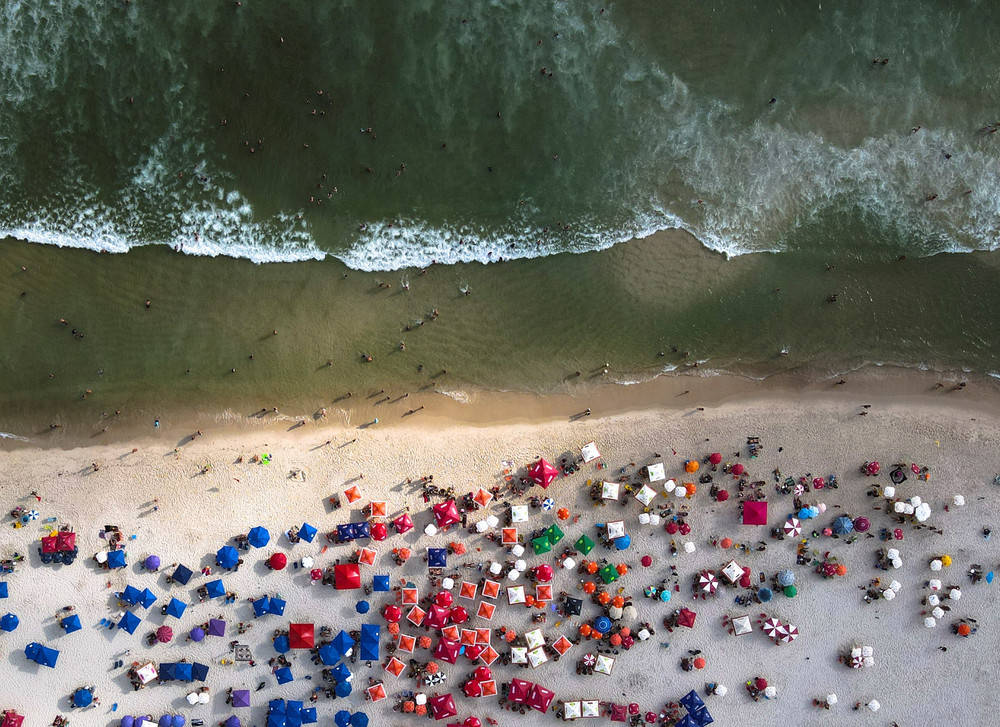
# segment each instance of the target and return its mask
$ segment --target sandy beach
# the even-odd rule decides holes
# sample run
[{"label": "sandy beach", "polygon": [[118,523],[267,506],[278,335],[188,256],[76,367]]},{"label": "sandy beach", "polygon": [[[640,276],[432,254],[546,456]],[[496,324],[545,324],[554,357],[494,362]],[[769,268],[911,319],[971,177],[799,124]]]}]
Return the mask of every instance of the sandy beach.
[{"label": "sandy beach", "polygon": [[[170,427],[128,443],[44,451],[23,447],[5,453],[0,483],[5,512],[17,506],[38,509],[39,519],[15,529],[7,517],[1,549],[30,554],[6,579],[10,591],[0,610],[18,615],[19,628],[0,637],[7,685],[1,707],[27,715],[25,725],[47,725],[60,713],[76,724],[117,724],[122,715],[180,713],[212,725],[235,713],[245,725],[264,725],[267,699],[305,699],[322,681],[306,650],[289,652],[295,682],[278,686],[269,666],[273,631],[298,621],[351,630],[366,622],[381,624],[383,661],[390,640],[381,611],[397,594],[372,593],[366,617],[354,611],[364,593],[315,585],[294,563],[309,555],[323,568],[357,551],[353,544],[327,545],[323,534],[346,522],[362,520],[361,506],[384,499],[392,517],[408,508],[416,530],[381,541],[359,541],[377,552],[375,566],[361,566],[362,580],[389,573],[394,587],[405,577],[432,596],[423,550],[461,539],[470,552],[449,558],[446,574],[478,582],[480,566],[514,559],[483,535],[454,530],[429,537],[422,531],[433,519],[418,479],[433,474],[436,487],[453,487],[456,495],[500,485],[541,456],[557,464],[595,440],[602,459],[519,498],[508,496],[469,516],[469,525],[536,495],[554,498],[553,510],[533,509],[520,534],[558,522],[567,538],[548,555],[525,554],[529,568],[545,562],[555,566],[554,592],[586,598],[579,585],[590,577],[558,568],[556,556],[583,533],[599,541],[597,523],[622,518],[632,543],[624,552],[598,546],[588,558],[628,564],[629,572],[607,590],[634,599],[639,621],[653,624],[656,634],[619,654],[611,677],[576,675],[576,663],[597,645],[585,639],[559,660],[530,669],[493,663],[498,683],[517,677],[543,683],[562,701],[585,699],[640,704],[642,715],[697,689],[718,724],[915,724],[947,719],[981,724],[989,720],[992,671],[984,645],[996,639],[996,624],[987,617],[998,598],[986,581],[973,585],[966,574],[969,564],[997,565],[982,529],[998,521],[994,479],[1000,422],[963,403],[876,401],[870,410],[807,395],[798,400],[749,398],[700,409],[663,408],[534,424],[345,427],[311,425],[287,431],[210,431],[192,441]],[[713,483],[734,493],[727,502],[714,501],[705,482],[689,500],[658,494],[651,504],[687,505],[690,535],[672,535],[637,520],[643,507],[635,500],[594,507],[587,480],[643,482],[638,468],[662,460],[667,477],[691,482],[683,462],[722,453],[724,463],[743,463],[769,504],[767,527],[740,525],[737,476],[717,471]],[[397,695],[406,690],[455,693],[458,717],[510,718],[494,698],[465,698],[460,688],[476,666],[463,657],[455,666],[439,662],[447,681],[426,689],[361,662],[351,666],[357,688],[349,698],[315,702],[323,725],[339,710],[364,711],[379,725],[408,724],[420,718],[391,711]],[[803,504],[826,504],[826,512],[805,524],[804,538],[842,514],[870,517],[872,538],[809,537],[808,553],[829,553],[849,569],[843,578],[824,579],[809,565],[796,565],[796,539],[774,540],[769,536],[794,510],[792,497],[775,491],[775,468],[785,477],[836,477],[840,487],[804,493]],[[183,657],[209,665],[210,705],[190,707],[184,699],[192,685],[168,681],[133,692],[125,672],[132,661],[175,662]],[[897,498],[922,497],[932,508],[929,524],[944,534],[894,523],[884,498],[867,496],[872,485],[889,485],[888,468],[898,462],[929,468],[926,482],[912,475],[898,487]],[[249,599],[279,592],[288,602],[284,616],[264,616],[244,635],[185,642],[189,629],[219,614],[231,624],[254,621]],[[36,550],[49,517],[76,529],[81,557],[71,566],[42,565]],[[752,589],[722,587],[706,600],[694,599],[693,580],[703,568],[718,570],[733,557],[753,570]],[[151,589],[160,599],[148,610],[132,608],[143,620],[133,636],[98,624],[122,612],[113,595],[129,585]],[[759,629],[738,638],[726,632],[725,617],[771,615],[800,628],[796,641],[777,647]],[[273,533],[269,546],[242,553],[247,563],[235,574],[214,567],[214,552],[257,524]],[[785,567],[795,571],[798,596],[739,606],[733,598],[755,592],[760,572],[768,579]],[[935,575],[964,593],[932,630],[924,626],[925,582]],[[592,623],[605,609],[586,600],[581,615],[567,618],[550,610],[542,627],[550,645],[562,634],[575,641],[581,624]],[[124,532],[128,567],[102,571],[90,556],[108,547],[97,533],[112,523]],[[530,630],[532,609],[508,605],[502,595],[492,622],[473,616],[470,626]],[[211,579],[196,573],[208,565],[239,598],[232,606],[217,598],[200,604],[196,588]],[[866,604],[864,587],[875,577],[900,582],[899,598]],[[643,597],[643,589],[669,576],[675,565],[680,589],[668,603]],[[52,670],[26,661],[23,648],[36,641],[61,651]],[[849,669],[837,658],[862,644],[873,646],[876,663],[866,669]],[[93,684],[102,703],[85,711],[68,709],[74,688]],[[316,542],[291,545],[280,533],[305,521],[320,529]],[[663,618],[682,606],[698,613],[694,629],[663,629]],[[775,699],[753,702],[742,685],[760,675],[777,688]],[[64,635],[53,616],[70,604],[80,616],[84,629]],[[874,567],[879,549],[897,547],[904,565],[887,573]],[[233,711],[224,700],[228,688],[251,689],[251,708]],[[188,587],[164,582],[176,561],[197,571]],[[166,621],[175,631],[173,642],[147,647],[144,637]],[[389,698],[375,705],[362,699],[369,677],[383,682]],[[191,604],[181,619],[162,616],[158,610],[172,596]],[[256,664],[232,664],[232,639],[250,645]],[[362,499],[334,510],[328,499],[358,485]],[[952,634],[953,621],[976,618],[979,632],[966,639]],[[687,672],[680,667],[689,650],[700,650],[706,668]],[[290,565],[283,572],[269,571],[264,562],[274,552],[286,552]],[[415,554],[403,568],[394,564],[389,551],[405,545]],[[867,459],[885,464],[879,477],[865,478],[858,468]],[[877,535],[882,528],[902,528],[904,539],[883,544]],[[750,546],[747,553],[712,546],[722,536]],[[157,574],[141,569],[146,555],[159,554],[164,565]],[[954,562],[940,573],[931,573],[928,562],[947,553]],[[757,459],[748,459],[747,436],[759,436],[763,449]],[[729,687],[726,696],[704,696],[709,681]],[[832,692],[839,702],[828,712],[812,705]],[[556,719],[530,710],[524,718],[536,725]],[[874,699],[882,705],[878,713],[850,707]],[[267,465],[249,462],[264,452],[272,455]],[[428,662],[432,652],[418,649],[412,657]],[[569,508],[571,519],[558,520],[558,509]],[[964,495],[966,506],[954,507],[954,495]],[[500,654],[510,647],[494,636]]]}]

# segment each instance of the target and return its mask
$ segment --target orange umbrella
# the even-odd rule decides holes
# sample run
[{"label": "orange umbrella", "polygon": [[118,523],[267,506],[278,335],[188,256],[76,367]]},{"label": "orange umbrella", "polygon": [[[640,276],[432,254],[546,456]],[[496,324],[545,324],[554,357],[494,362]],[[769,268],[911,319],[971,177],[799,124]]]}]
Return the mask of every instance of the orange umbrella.
[{"label": "orange umbrella", "polygon": [[837,564],[835,573],[839,576],[843,576],[847,574],[847,569],[846,565],[842,564]]},{"label": "orange umbrella", "polygon": [[589,624],[582,624],[579,628],[579,632],[582,636],[586,637],[591,635],[592,629]]},{"label": "orange umbrella", "polygon": [[517,633],[512,629],[508,629],[504,636],[505,640],[509,643],[513,643],[517,637]]},{"label": "orange umbrella", "polygon": [[427,711],[426,705],[416,705],[415,707],[414,714],[421,716],[426,715]]},{"label": "orange umbrella", "polygon": [[727,549],[733,546],[733,542],[730,538],[726,537],[721,540],[720,545],[723,549]]},{"label": "orange umbrella", "polygon": [[622,637],[618,634],[612,634],[610,638],[610,643],[614,646],[620,646],[622,642]]},{"label": "orange umbrella", "polygon": [[627,574],[628,570],[627,565],[623,564],[619,564],[616,568],[616,570],[619,575],[623,575]]},{"label": "orange umbrella", "polygon": [[593,594],[596,589],[596,583],[588,581],[584,583],[583,587],[583,591],[587,594]]},{"label": "orange umbrella", "polygon": [[688,460],[685,464],[685,471],[688,473],[692,473],[696,472],[699,468],[699,463],[695,460]]},{"label": "orange umbrella", "polygon": [[605,605],[611,600],[611,596],[606,592],[602,591],[598,596],[598,601],[601,605]]},{"label": "orange umbrella", "polygon": [[598,564],[592,561],[587,563],[586,568],[588,574],[595,574],[598,570]]},{"label": "orange umbrella", "polygon": [[620,595],[616,595],[611,602],[613,607],[622,608],[624,605],[624,598]]},{"label": "orange umbrella", "polygon": [[596,630],[592,630],[591,637],[596,640],[600,640],[603,638],[604,634]]},{"label": "orange umbrella", "polygon": [[622,637],[625,638],[629,636],[631,632],[629,627],[622,627],[619,632]]},{"label": "orange umbrella", "polygon": [[685,483],[684,485],[687,497],[690,497],[697,492],[697,486],[693,483]]},{"label": "orange umbrella", "polygon": [[426,665],[426,672],[430,674],[434,674],[438,672],[439,668],[438,664],[436,662],[432,661]]},{"label": "orange umbrella", "polygon": [[464,544],[455,540],[454,542],[449,543],[449,547],[455,555],[462,555],[466,553],[466,548]]},{"label": "orange umbrella", "polygon": [[969,635],[971,632],[971,627],[967,624],[963,623],[958,626],[957,631],[959,635],[964,637]]},{"label": "orange umbrella", "polygon": [[694,661],[693,664],[696,669],[703,669],[706,665],[705,659],[701,657],[697,657]]},{"label": "orange umbrella", "polygon": [[430,636],[421,636],[418,640],[418,648],[430,648],[432,642]]},{"label": "orange umbrella", "polygon": [[557,511],[557,517],[561,520],[567,520],[570,516],[570,511],[566,508],[562,508]]},{"label": "orange umbrella", "polygon": [[398,635],[400,628],[398,623],[390,623],[387,625],[387,629],[390,635]]},{"label": "orange umbrella", "polygon": [[532,606],[535,602],[535,598],[533,595],[529,594],[525,597],[525,602],[528,607]]},{"label": "orange umbrella", "polygon": [[416,704],[412,701],[404,701],[402,707],[402,711],[405,713],[411,713],[414,711]]}]

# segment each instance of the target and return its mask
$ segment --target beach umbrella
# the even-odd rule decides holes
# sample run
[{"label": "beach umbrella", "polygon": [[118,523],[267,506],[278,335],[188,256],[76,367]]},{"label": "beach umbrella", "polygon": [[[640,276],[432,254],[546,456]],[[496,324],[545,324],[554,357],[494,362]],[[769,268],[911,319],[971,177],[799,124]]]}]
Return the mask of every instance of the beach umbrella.
[{"label": "beach umbrella", "polygon": [[604,634],[609,632],[612,626],[611,620],[605,616],[601,616],[596,619],[594,623],[594,628],[600,633]]},{"label": "beach umbrella", "polygon": [[795,640],[799,633],[797,627],[789,624],[783,624],[778,631],[778,635],[780,640],[785,643],[789,643]]},{"label": "beach umbrella", "polygon": [[250,530],[246,540],[253,548],[263,548],[269,543],[271,537],[269,532],[264,526],[256,526]]},{"label": "beach umbrella", "polygon": [[766,501],[747,501],[743,503],[743,516],[742,523],[745,525],[767,525],[767,520],[768,510]]},{"label": "beach umbrella", "polygon": [[378,521],[371,526],[371,538],[376,541],[383,541],[387,539],[388,535],[388,531],[386,525]]},{"label": "beach umbrella", "polygon": [[692,529],[690,525],[686,522],[681,522],[678,526],[678,530],[679,534],[684,535],[689,535]]},{"label": "beach umbrella", "polygon": [[713,465],[719,465],[722,461],[722,455],[718,452],[714,452],[709,455],[709,462]]},{"label": "beach umbrella", "polygon": [[718,587],[718,579],[712,571],[703,570],[699,577],[699,587],[702,592],[710,594],[714,594]]},{"label": "beach umbrella", "polygon": [[772,589],[765,587],[759,589],[757,593],[758,599],[762,602],[768,602],[772,600],[773,594]]},{"label": "beach umbrella", "polygon": [[226,629],[226,622],[215,618],[209,618],[207,634],[208,636],[224,637]]},{"label": "beach umbrella", "polygon": [[351,713],[346,710],[339,710],[334,717],[334,721],[337,727],[349,727],[350,723]]},{"label": "beach umbrella", "polygon": [[870,528],[870,520],[865,517],[858,517],[853,521],[854,529],[858,532],[867,532]]},{"label": "beach umbrella", "polygon": [[370,610],[370,606],[369,602],[365,600],[361,600],[356,603],[355,609],[357,613],[362,614],[366,614]]},{"label": "beach umbrella", "polygon": [[844,516],[839,516],[834,521],[832,529],[835,534],[840,535],[846,535],[854,531],[854,524],[850,517]]},{"label": "beach umbrella", "polygon": [[176,618],[182,617],[187,607],[185,603],[176,598],[172,598],[165,608],[164,614]]},{"label": "beach umbrella", "polygon": [[540,485],[546,489],[556,478],[559,471],[544,459],[539,459],[536,463],[532,464],[528,471],[529,476],[535,483]]},{"label": "beach umbrella", "polygon": [[0,630],[7,632],[12,632],[19,626],[19,618],[14,613],[8,613],[1,618],[0,619]]},{"label": "beach umbrella", "polygon": [[75,691],[72,697],[73,706],[77,708],[84,708],[90,706],[93,701],[93,695],[89,690],[81,688]]},{"label": "beach umbrella", "polygon": [[776,579],[778,584],[782,587],[791,586],[795,581],[795,575],[793,571],[789,569],[783,569],[777,573]]},{"label": "beach umbrella", "polygon": [[237,716],[232,715],[228,718],[227,718],[223,724],[223,727],[241,727],[241,722]]},{"label": "beach umbrella", "polygon": [[171,577],[171,580],[186,586],[193,575],[193,573],[190,569],[183,565],[178,565]]},{"label": "beach umbrella", "polygon": [[677,622],[679,626],[684,626],[688,628],[693,628],[695,623],[696,616],[697,614],[686,608],[681,608],[677,616]]},{"label": "beach umbrella", "polygon": [[368,714],[361,712],[357,712],[351,715],[350,727],[368,727],[369,721]]},{"label": "beach umbrella", "polygon": [[124,568],[126,565],[126,556],[124,550],[114,550],[107,553],[107,564],[110,569]]},{"label": "beach umbrella", "polygon": [[225,596],[226,591],[221,579],[215,579],[204,584],[207,593],[210,598],[216,598]]},{"label": "beach umbrella", "polygon": [[232,693],[232,700],[231,700],[233,708],[250,708],[250,694],[249,690],[234,690]]},{"label": "beach umbrella", "polygon": [[287,556],[281,552],[273,553],[268,560],[268,565],[274,570],[283,570],[287,564]]},{"label": "beach umbrella", "polygon": [[161,560],[159,556],[155,555],[150,555],[145,558],[144,565],[147,570],[154,571],[158,570],[161,564]]},{"label": "beach umbrella", "polygon": [[728,500],[730,495],[729,491],[725,489],[719,489],[716,494],[716,500],[719,502],[724,502]]},{"label": "beach umbrella", "polygon": [[274,675],[279,685],[282,685],[294,681],[294,677],[289,667],[282,667],[274,672]]},{"label": "beach umbrella", "polygon": [[907,480],[907,477],[902,468],[898,467],[890,471],[890,478],[894,485],[898,485]]},{"label": "beach umbrella", "polygon": [[290,649],[290,641],[288,635],[281,634],[273,639],[272,645],[277,653],[287,653]]},{"label": "beach umbrella", "polygon": [[668,602],[671,598],[671,593],[668,589],[664,589],[660,591],[659,598],[662,602]]},{"label": "beach umbrella", "polygon": [[141,622],[140,618],[130,611],[125,611],[123,616],[117,625],[117,628],[127,631],[129,634],[133,634]]},{"label": "beach umbrella", "polygon": [[238,551],[233,546],[224,546],[216,552],[216,564],[221,567],[228,569],[233,568],[237,563],[239,559]]},{"label": "beach umbrella", "polygon": [[653,561],[652,557],[648,555],[644,555],[641,559],[641,565],[644,567],[649,567],[652,565]]},{"label": "beach umbrella", "polygon": [[195,627],[190,631],[189,638],[193,641],[200,642],[204,639],[205,635],[205,631],[200,627]]},{"label": "beach umbrella", "polygon": [[348,697],[352,692],[353,688],[351,682],[345,680],[338,682],[335,686],[335,692],[336,696],[341,698]]},{"label": "beach umbrella", "polygon": [[168,626],[160,626],[156,632],[156,638],[158,642],[163,643],[168,643],[173,637],[173,633],[172,629]]},{"label": "beach umbrella", "polygon": [[689,460],[685,462],[685,473],[692,473],[696,472],[699,468],[699,462],[695,460]]},{"label": "beach umbrella", "polygon": [[74,614],[60,620],[60,625],[64,630],[68,634],[82,629],[82,625],[79,616]]},{"label": "beach umbrella", "polygon": [[394,526],[399,534],[403,534],[414,528],[414,525],[411,518],[407,513],[403,513],[392,521],[393,526]]}]

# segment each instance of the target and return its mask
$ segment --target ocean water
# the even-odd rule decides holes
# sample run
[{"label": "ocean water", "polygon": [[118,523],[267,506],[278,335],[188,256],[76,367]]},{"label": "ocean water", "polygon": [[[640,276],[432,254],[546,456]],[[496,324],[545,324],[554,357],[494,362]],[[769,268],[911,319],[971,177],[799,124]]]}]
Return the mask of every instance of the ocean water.
[{"label": "ocean water", "polygon": [[459,397],[476,387],[568,392],[610,366],[609,380],[627,384],[663,374],[735,372],[756,378],[800,370],[821,378],[875,364],[921,367],[953,376],[997,371],[1000,335],[996,248],[1000,242],[1000,17],[990,2],[749,0],[610,3],[412,0],[396,3],[264,1],[147,3],[9,0],[0,7],[0,238],[0,413],[45,418],[99,415],[123,407],[150,413],[165,405],[214,408],[332,401],[347,391],[436,389]]},{"label": "ocean water", "polygon": [[337,257],[356,270],[390,270],[439,262],[486,261],[601,249],[661,229],[684,228],[706,246],[729,255],[830,246],[831,232],[860,219],[873,230],[867,239],[837,243],[863,255],[995,249],[998,240],[1000,137],[982,129],[999,121],[1000,20],[989,2],[748,2],[594,3],[508,0],[468,4],[434,0],[391,3],[281,1],[145,3],[5,2],[0,15],[0,233],[35,242],[119,252],[141,245],[166,244],[192,254],[238,256],[259,262]]}]

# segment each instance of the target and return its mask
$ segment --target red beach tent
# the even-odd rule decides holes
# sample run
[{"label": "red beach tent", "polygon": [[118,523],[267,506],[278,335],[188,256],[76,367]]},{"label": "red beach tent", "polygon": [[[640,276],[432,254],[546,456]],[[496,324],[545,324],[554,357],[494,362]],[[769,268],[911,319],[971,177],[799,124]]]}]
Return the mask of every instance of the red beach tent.
[{"label": "red beach tent", "polygon": [[361,588],[361,582],[359,566],[355,563],[348,563],[346,564],[337,564],[334,566],[335,588],[339,590],[352,589],[357,589]]},{"label": "red beach tent", "polygon": [[545,460],[545,459],[541,459],[529,468],[529,477],[535,482],[546,489],[556,478],[559,471]]},{"label": "red beach tent", "polygon": [[445,719],[456,715],[457,711],[454,700],[451,694],[443,694],[432,697],[428,700],[432,715],[435,720]]},{"label": "red beach tent", "polygon": [[748,501],[743,503],[743,525],[766,525],[768,516],[767,503],[764,501]]},{"label": "red beach tent", "polygon": [[308,649],[314,647],[314,624],[310,623],[292,623],[289,627],[289,644],[291,649]]},{"label": "red beach tent", "polygon": [[461,521],[459,512],[454,500],[449,500],[443,503],[439,503],[432,506],[433,511],[437,526],[440,528],[444,528]]}]

